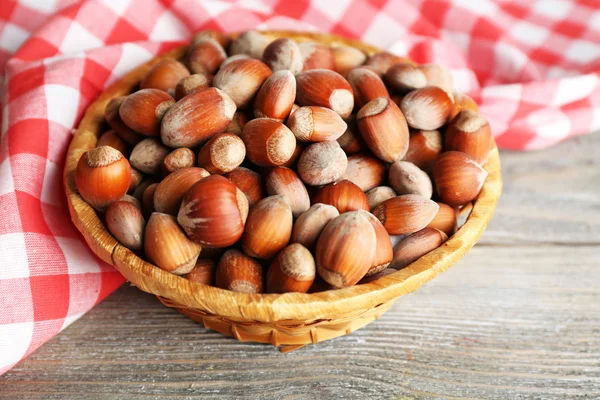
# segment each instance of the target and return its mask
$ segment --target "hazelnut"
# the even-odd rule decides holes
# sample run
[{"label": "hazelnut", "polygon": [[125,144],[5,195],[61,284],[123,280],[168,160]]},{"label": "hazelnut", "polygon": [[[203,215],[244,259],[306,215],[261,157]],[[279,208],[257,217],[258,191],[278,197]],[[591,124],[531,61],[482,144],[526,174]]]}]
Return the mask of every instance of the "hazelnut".
[{"label": "hazelnut", "polygon": [[108,207],[105,217],[107,228],[122,245],[132,250],[138,250],[142,248],[142,241],[145,228],[145,221],[139,208],[127,201],[116,201]]},{"label": "hazelnut", "polygon": [[164,159],[162,164],[161,169],[163,176],[167,176],[167,175],[180,169],[193,167],[196,163],[196,157],[195,153],[191,150],[187,148],[179,148],[170,152]]},{"label": "hazelnut", "polygon": [[151,138],[146,138],[137,144],[132,151],[129,160],[132,166],[139,170],[140,172],[151,175],[157,175],[164,160],[169,153],[169,149],[161,144],[157,139]]},{"label": "hazelnut", "polygon": [[220,175],[213,175],[202,179],[194,184],[184,195],[177,219],[188,236],[195,242],[207,247],[225,247],[233,245],[240,239],[244,231],[244,213],[247,213],[248,201],[242,193],[241,197],[245,200],[245,204],[240,204],[240,198],[235,184]]},{"label": "hazelnut", "polygon": [[409,133],[408,126],[403,114],[395,103],[388,98],[383,97],[379,97],[370,101],[360,109],[357,115],[357,124],[363,138],[368,147],[377,157],[386,162],[392,163],[403,158],[408,150],[409,140]]},{"label": "hazelnut", "polygon": [[287,125],[294,134],[297,140],[301,142],[318,142],[338,139],[347,129],[347,124],[338,114],[328,108],[316,106],[307,106],[298,108],[295,113],[288,118]]},{"label": "hazelnut", "polygon": [[237,168],[244,160],[246,153],[246,149],[244,143],[240,137],[231,133],[222,133],[214,136],[202,147],[198,155],[198,166],[202,167],[212,174],[223,174],[231,171]]},{"label": "hazelnut", "polygon": [[225,50],[229,47],[231,40],[229,36],[225,33],[209,29],[205,29],[194,34],[192,38],[192,44],[194,44],[207,39],[211,39],[216,40]]},{"label": "hazelnut", "polygon": [[434,130],[439,128],[447,122],[453,107],[453,103],[451,97],[443,90],[437,87],[427,87],[414,90],[403,97],[400,107],[409,126],[416,129],[427,130]]},{"label": "hazelnut", "polygon": [[316,272],[315,261],[310,251],[300,244],[294,243],[284,248],[275,258],[268,271],[266,279],[266,288],[268,293],[281,293],[294,292],[307,293],[315,280]]},{"label": "hazelnut", "polygon": [[480,164],[484,164],[489,154],[493,141],[490,126],[487,120],[478,112],[465,109],[458,114],[450,123],[445,135],[445,147],[446,151],[451,150],[461,151],[467,154]]},{"label": "hazelnut", "polygon": [[234,115],[233,118],[227,127],[226,126],[225,132],[230,133],[237,134],[235,135],[241,136],[241,134],[245,125],[249,120],[245,113],[237,111]]},{"label": "hazelnut", "polygon": [[287,38],[280,38],[271,42],[265,49],[262,58],[265,63],[270,67],[273,72],[285,70],[289,70],[291,74],[295,75],[301,72],[303,67],[303,57],[298,45],[294,40]]},{"label": "hazelnut", "polygon": [[245,125],[242,134],[242,138],[246,147],[247,158],[253,163],[259,166],[275,166],[282,165],[290,159],[295,150],[296,142],[294,135],[285,125],[278,121],[265,118],[259,118],[250,121]]},{"label": "hazelnut", "polygon": [[391,268],[398,269],[404,268],[426,254],[439,247],[444,242],[447,240],[447,235],[439,230],[425,227],[426,228],[414,233],[400,241],[399,243],[394,246],[394,259],[391,265]]},{"label": "hazelnut", "polygon": [[184,168],[176,171],[171,174],[158,184],[153,196],[154,210],[157,212],[169,214],[173,215],[177,215],[184,195],[195,183],[210,175],[204,168]]},{"label": "hazelnut", "polygon": [[364,212],[364,215],[368,218],[372,225],[376,235],[376,245],[374,258],[370,268],[365,275],[366,276],[374,275],[386,269],[394,257],[391,239],[385,228],[377,218],[368,212]]},{"label": "hazelnut", "polygon": [[440,88],[448,93],[452,93],[454,89],[453,80],[451,72],[446,68],[440,65],[436,64],[427,64],[423,65],[419,65],[419,69],[423,72],[427,79],[427,86],[439,87]]},{"label": "hazelnut", "polygon": [[414,64],[413,61],[390,53],[386,51],[382,51],[374,54],[370,56],[366,63],[366,65],[373,67],[381,75],[385,75],[389,68],[396,64],[401,63],[405,63]]},{"label": "hazelnut", "polygon": [[169,89],[173,88],[184,78],[190,75],[190,73],[184,65],[178,61],[173,59],[167,59],[154,64],[146,74],[140,83],[140,89],[149,89],[151,88],[166,91]]},{"label": "hazelnut", "polygon": [[111,99],[107,104],[105,110],[105,118],[108,124],[121,139],[131,146],[135,145],[144,138],[126,125],[121,118],[119,111],[123,101],[128,97],[124,96],[119,96]]},{"label": "hazelnut", "polygon": [[285,200],[290,206],[294,217],[297,217],[310,208],[310,199],[307,190],[302,181],[294,171],[288,168],[282,167],[275,167],[266,175],[265,182],[266,190],[269,196],[279,195],[283,196]]},{"label": "hazelnut", "polygon": [[456,117],[460,111],[465,110],[470,110],[478,113],[479,109],[477,103],[469,96],[463,93],[453,92],[454,103],[453,108],[450,115],[449,119],[450,121]]},{"label": "hazelnut", "polygon": [[413,90],[422,88],[427,86],[427,79],[423,71],[416,66],[404,63],[398,63],[389,68],[385,75],[385,79],[388,85],[395,91],[405,94]]},{"label": "hazelnut", "polygon": [[251,30],[241,34],[231,42],[230,47],[229,54],[232,55],[245,54],[253,58],[261,59],[265,49],[270,41],[267,37],[261,34],[260,32]]},{"label": "hazelnut", "polygon": [[148,214],[152,214],[155,210],[154,209],[154,195],[158,186],[158,183],[152,183],[146,187],[143,192],[142,197],[142,202],[144,211]]},{"label": "hazelnut", "polygon": [[123,101],[119,109],[119,114],[124,124],[136,132],[146,136],[159,136],[161,122],[164,116],[167,112],[175,103],[174,99],[165,91],[157,89],[143,89],[129,95]]},{"label": "hazelnut", "polygon": [[188,239],[177,223],[176,219],[172,215],[157,213],[156,212],[151,215],[146,227],[144,241],[144,247],[146,255],[150,261],[160,268],[177,275],[181,275],[186,274],[193,269],[201,251],[201,246]]},{"label": "hazelnut", "polygon": [[366,60],[366,55],[361,51],[353,47],[345,45],[335,45],[331,47],[331,51],[335,62],[335,71],[339,73],[343,76],[347,76],[350,71],[355,68],[363,64]]},{"label": "hazelnut", "polygon": [[352,89],[349,83],[340,75],[333,71],[325,69],[316,69],[303,72],[296,76],[297,86],[297,93],[296,102],[301,106],[320,106],[332,109],[343,118],[348,118],[354,107],[354,97]]},{"label": "hazelnut", "polygon": [[455,209],[446,204],[437,201],[439,207],[438,211],[431,222],[427,226],[428,228],[432,228],[436,229],[445,233],[448,237],[453,235],[457,229],[457,213]]},{"label": "hazelnut", "polygon": [[374,228],[365,213],[361,211],[355,211],[342,214],[329,222],[322,232],[317,242],[316,252],[317,272],[323,280],[337,288],[352,286],[362,279],[373,264],[377,242],[377,238]]},{"label": "hazelnut", "polygon": [[323,44],[312,42],[303,42],[298,44],[301,53],[303,66],[303,71],[322,69],[335,70],[335,60],[331,48]]},{"label": "hazelnut", "polygon": [[211,75],[215,73],[222,63],[227,58],[227,54],[219,42],[213,39],[208,38],[203,40],[199,40],[192,44],[189,48],[187,56],[187,64],[189,67],[191,72],[195,74]]},{"label": "hazelnut", "polygon": [[369,209],[372,210],[378,205],[384,201],[397,196],[397,194],[391,187],[383,186],[378,186],[366,192],[367,199],[369,203]]},{"label": "hazelnut", "polygon": [[162,121],[161,132],[161,137],[164,144],[170,147],[193,147],[206,141],[216,134],[224,131],[231,121],[236,110],[236,106],[231,98],[224,92],[216,88],[210,88],[194,92],[180,100],[169,110]]},{"label": "hazelnut", "polygon": [[373,210],[373,214],[379,219],[390,235],[402,235],[412,233],[422,229],[428,225],[433,219],[437,212],[439,207],[435,202],[422,196],[410,194],[408,195],[403,195],[392,198],[381,203]]},{"label": "hazelnut", "polygon": [[434,163],[438,156],[442,151],[442,136],[440,132],[436,130],[429,131],[419,130],[410,132],[409,146],[408,150],[403,160],[415,164],[415,165],[428,173],[432,172]]},{"label": "hazelnut", "polygon": [[324,185],[338,180],[344,173],[346,169],[348,161],[344,152],[336,141],[327,141],[312,144],[305,149],[300,156],[297,166],[297,170],[298,174],[303,181],[310,185]]},{"label": "hazelnut", "polygon": [[379,75],[367,68],[359,67],[354,69],[348,74],[347,79],[353,89],[354,95],[354,102],[356,107],[360,108],[372,100],[382,97],[386,98],[390,97],[388,90]]},{"label": "hazelnut", "polygon": [[111,129],[103,133],[98,140],[96,147],[109,146],[117,150],[126,157],[128,156],[131,150],[128,144],[124,141]]},{"label": "hazelnut", "polygon": [[263,290],[263,271],[261,265],[255,260],[239,251],[234,249],[230,249],[224,253],[218,264],[216,271],[216,286],[220,288],[230,290],[235,292],[250,293],[261,293]]},{"label": "hazelnut", "polygon": [[390,167],[389,174],[389,183],[398,195],[411,194],[416,194],[427,198],[431,198],[433,193],[433,188],[431,180],[427,174],[412,163],[404,161],[397,161]]},{"label": "hazelnut", "polygon": [[451,206],[461,206],[475,199],[479,194],[487,177],[488,172],[470,156],[464,153],[456,151],[448,151],[441,154],[438,158],[434,166],[433,176],[436,188],[441,200],[445,203]]},{"label": "hazelnut", "polygon": [[[198,283],[206,285],[213,286],[215,281],[215,273],[216,265],[215,260],[211,259],[198,259],[193,269],[186,275],[186,279],[192,282]],[[204,253],[205,249],[201,252]]]},{"label": "hazelnut", "polygon": [[337,182],[327,185],[320,189],[313,198],[313,203],[320,203],[332,205],[338,210],[340,214],[350,211],[361,210],[369,211],[369,206],[367,198],[363,191],[355,184],[347,180],[342,180]]},{"label": "hazelnut", "polygon": [[362,191],[367,191],[377,186],[381,185],[385,178],[386,168],[384,164],[378,159],[369,155],[360,153],[349,156],[346,170],[340,179],[345,179],[350,181],[357,185]]},{"label": "hazelnut", "polygon": [[338,210],[333,206],[321,203],[316,203],[298,217],[293,227],[291,239],[291,243],[299,243],[309,249],[314,250],[318,238],[327,223],[339,215]]},{"label": "hazelnut", "polygon": [[273,257],[288,244],[291,236],[293,221],[292,211],[289,205],[285,200],[283,196],[271,196],[259,201],[249,212],[244,233],[242,239],[242,248],[245,253],[252,257],[263,259],[269,259]]},{"label": "hazelnut", "polygon": [[190,75],[180,80],[175,87],[175,99],[178,101],[190,94],[203,89],[210,87],[211,82],[211,78],[204,74],[200,74],[196,74]]},{"label": "hazelnut", "polygon": [[358,152],[365,151],[367,149],[366,145],[363,140],[356,124],[356,119],[354,113],[345,121],[347,124],[347,128],[345,132],[337,139],[338,143],[347,155],[351,155]]},{"label": "hazelnut", "polygon": [[83,154],[79,160],[75,173],[75,182],[78,190],[85,201],[93,207],[99,210],[104,210],[113,202],[118,200],[126,194],[129,188],[131,179],[131,173],[129,163],[118,150],[108,146],[102,146],[91,149]]},{"label": "hazelnut", "polygon": [[234,102],[238,108],[242,109],[249,105],[256,95],[263,84],[273,73],[268,66],[261,61],[256,59],[241,59],[230,62],[219,69],[213,80],[213,86],[220,89],[228,95]]},{"label": "hazelnut", "polygon": [[290,71],[286,70],[282,70],[273,73],[262,85],[256,97],[254,104],[254,115],[258,118],[269,118],[281,121],[285,120],[289,116],[296,97],[296,82],[294,77]]},{"label": "hazelnut", "polygon": [[225,176],[236,185],[246,196],[250,207],[252,207],[260,200],[267,196],[266,195],[262,176],[256,172],[244,167],[238,167]]}]

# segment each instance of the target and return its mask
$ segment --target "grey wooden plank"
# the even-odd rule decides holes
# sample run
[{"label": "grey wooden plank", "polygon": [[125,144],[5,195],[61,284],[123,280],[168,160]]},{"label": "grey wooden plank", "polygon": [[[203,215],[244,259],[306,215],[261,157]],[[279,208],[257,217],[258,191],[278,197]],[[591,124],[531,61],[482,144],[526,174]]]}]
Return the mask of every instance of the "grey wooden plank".
[{"label": "grey wooden plank", "polygon": [[[403,297],[379,320],[348,336],[287,354],[280,354],[270,346],[238,342],[210,331],[164,307],[154,298],[131,287],[123,287],[102,304],[0,379],[0,398],[76,398],[78,393],[105,398],[117,397],[142,398],[147,395],[180,397],[211,396],[274,398],[297,395],[322,398],[353,397],[388,398],[395,395],[407,398],[594,398],[600,395],[600,309],[598,250],[595,246],[521,246],[510,248],[477,246],[458,264],[415,293]],[[565,264],[564,254],[578,252],[578,261]]]},{"label": "grey wooden plank", "polygon": [[598,154],[600,147],[600,132],[575,138],[547,150],[527,153],[501,151],[502,172],[504,183],[504,190],[493,219],[480,243],[485,244],[521,244],[525,243],[572,244],[600,244],[600,158]]}]

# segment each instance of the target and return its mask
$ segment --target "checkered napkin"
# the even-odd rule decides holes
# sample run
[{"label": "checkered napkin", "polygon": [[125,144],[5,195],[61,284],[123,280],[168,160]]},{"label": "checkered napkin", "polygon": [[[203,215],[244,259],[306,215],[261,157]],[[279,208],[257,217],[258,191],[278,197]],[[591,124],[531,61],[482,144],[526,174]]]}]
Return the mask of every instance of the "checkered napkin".
[{"label": "checkered napkin", "polygon": [[190,39],[192,32],[207,28],[231,31],[252,29],[287,29],[323,31],[360,39],[421,62],[437,62],[452,68],[457,89],[468,93],[481,103],[481,112],[488,117],[499,146],[512,149],[538,149],[600,128],[600,13],[598,0],[491,1],[487,0],[334,0],[312,1],[248,0],[244,2],[179,0],[103,0],[82,2],[74,0],[0,0],[0,84],[3,88],[0,147],[0,374],[6,371],[115,290],[124,280],[114,269],[94,256],[69,220],[61,178],[65,155],[73,130],[87,106],[108,86],[134,67],[165,50]]}]

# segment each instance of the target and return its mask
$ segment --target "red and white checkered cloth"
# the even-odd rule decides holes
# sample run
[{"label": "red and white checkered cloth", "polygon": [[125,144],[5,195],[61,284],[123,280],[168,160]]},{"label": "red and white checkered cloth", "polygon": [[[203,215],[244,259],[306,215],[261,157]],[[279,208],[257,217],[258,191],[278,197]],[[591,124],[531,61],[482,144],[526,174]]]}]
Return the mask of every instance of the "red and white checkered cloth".
[{"label": "red and white checkered cloth", "polygon": [[329,32],[360,39],[421,62],[437,62],[452,68],[457,90],[469,93],[481,103],[481,112],[487,116],[500,147],[514,149],[539,149],[600,128],[600,2],[593,0],[490,1],[486,0],[361,0],[283,1],[277,0],[219,1],[174,0],[109,0],[97,1],[59,0],[0,0],[0,88],[3,82],[0,151],[0,374],[5,372],[116,289],[124,280],[114,269],[94,256],[70,222],[61,179],[63,162],[72,132],[88,104],[113,82],[134,67],[178,43],[189,40],[192,32],[206,28],[233,31],[252,29],[291,29]]}]

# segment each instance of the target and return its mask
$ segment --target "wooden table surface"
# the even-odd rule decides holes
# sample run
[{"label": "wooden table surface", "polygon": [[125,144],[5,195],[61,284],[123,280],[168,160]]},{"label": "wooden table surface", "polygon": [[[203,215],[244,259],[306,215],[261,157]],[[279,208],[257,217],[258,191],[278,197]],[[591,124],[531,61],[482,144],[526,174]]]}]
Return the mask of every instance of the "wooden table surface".
[{"label": "wooden table surface", "polygon": [[298,399],[375,398],[417,399],[450,398],[507,399],[600,399],[600,133],[568,141],[547,151],[526,154],[506,152],[502,154],[505,189],[494,218],[480,242],[463,260],[416,292],[400,298],[382,318],[350,335],[283,355],[268,345],[241,343],[208,330],[160,304],[156,298],[126,285],[0,379],[0,398],[12,400],[42,398],[128,399],[209,397]]}]

